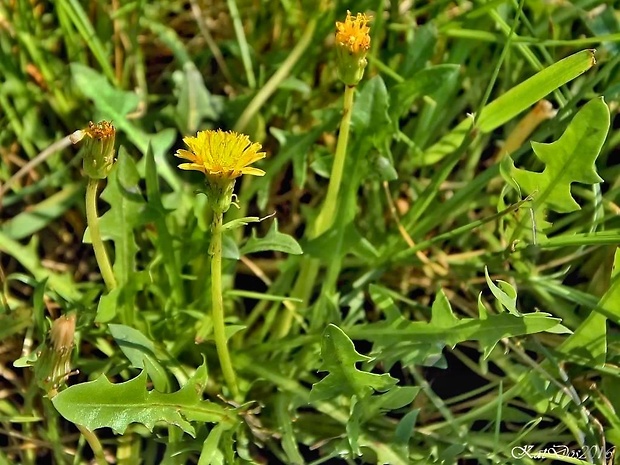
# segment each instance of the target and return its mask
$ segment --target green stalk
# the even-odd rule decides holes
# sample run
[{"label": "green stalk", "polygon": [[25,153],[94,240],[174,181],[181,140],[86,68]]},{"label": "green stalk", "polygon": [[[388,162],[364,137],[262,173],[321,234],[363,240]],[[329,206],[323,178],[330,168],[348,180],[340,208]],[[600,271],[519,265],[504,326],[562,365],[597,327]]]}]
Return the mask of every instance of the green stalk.
[{"label": "green stalk", "polygon": [[343,113],[333,166],[326,198],[320,213],[317,218],[312,231],[311,239],[318,237],[327,231],[332,225],[334,221],[338,202],[338,195],[342,181],[347,149],[354,95],[355,86],[346,86],[344,94]]},{"label": "green stalk", "polygon": [[212,224],[212,234],[210,252],[212,256],[211,261],[211,282],[212,316],[215,342],[218,356],[223,375],[233,397],[237,397],[239,393],[235,375],[227,345],[225,332],[224,313],[222,293],[222,227],[223,213],[219,212],[214,212]]},{"label": "green stalk", "polygon": [[227,0],[230,16],[233,22],[233,26],[238,43],[245,72],[249,87],[253,89],[256,87],[256,80],[252,66],[249,47],[238,8],[235,0]]},{"label": "green stalk", "polygon": [[[309,231],[309,239],[311,240],[325,233],[333,225],[337,210],[338,200],[345,164],[355,89],[355,86],[345,86],[343,112],[332,171],[325,201],[315,222]],[[302,260],[300,272],[290,297],[301,299],[307,305],[320,268],[320,261],[313,258]],[[295,308],[291,309],[287,308],[275,332],[275,338],[285,337],[289,332],[292,325]]]},{"label": "green stalk", "polygon": [[[94,456],[95,461],[97,465],[107,465],[108,461],[106,460],[104,451],[100,441],[95,433],[86,427],[80,424],[74,423],[77,428],[91,448]],[[52,389],[47,392],[48,399],[50,402],[57,393],[56,389]],[[48,404],[45,405],[49,406]]]},{"label": "green stalk", "polygon": [[98,179],[89,178],[86,193],[86,213],[88,226],[90,231],[90,235],[96,259],[106,286],[110,292],[117,287],[117,285],[107,253],[103,242],[101,236],[99,225],[99,220],[96,203],[97,197]]},{"label": "green stalk", "polygon": [[107,465],[108,463],[105,457],[104,451],[100,442],[98,438],[95,433],[91,431],[87,428],[79,424],[75,424],[75,425],[86,440],[91,448],[94,455],[95,461],[98,465]]}]

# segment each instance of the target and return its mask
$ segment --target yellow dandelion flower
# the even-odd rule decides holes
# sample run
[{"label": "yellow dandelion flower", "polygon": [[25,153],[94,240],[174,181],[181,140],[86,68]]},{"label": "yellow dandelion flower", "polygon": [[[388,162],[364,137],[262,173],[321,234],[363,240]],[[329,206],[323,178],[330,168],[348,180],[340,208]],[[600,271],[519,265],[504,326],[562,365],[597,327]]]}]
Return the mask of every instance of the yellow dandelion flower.
[{"label": "yellow dandelion flower", "polygon": [[348,49],[349,53],[356,54],[368,51],[370,47],[370,38],[369,34],[370,28],[368,24],[371,18],[362,13],[358,13],[354,18],[348,10],[347,16],[344,23],[340,22],[336,22],[336,40],[339,45]]},{"label": "yellow dandelion flower", "polygon": [[175,155],[190,162],[179,165],[179,169],[202,171],[211,181],[230,181],[244,174],[259,176],[263,176],[265,172],[249,165],[265,157],[265,153],[260,151],[261,147],[260,143],[252,143],[247,135],[237,133],[233,131],[218,130],[199,131],[195,137],[187,136],[183,140],[190,150],[179,149]]},{"label": "yellow dandelion flower", "polygon": [[370,28],[368,24],[371,18],[362,13],[358,13],[354,18],[348,10],[345,22],[336,22],[336,44],[338,72],[339,77],[347,86],[354,87],[361,81],[367,63],[366,56],[370,46],[370,38],[369,34]]}]

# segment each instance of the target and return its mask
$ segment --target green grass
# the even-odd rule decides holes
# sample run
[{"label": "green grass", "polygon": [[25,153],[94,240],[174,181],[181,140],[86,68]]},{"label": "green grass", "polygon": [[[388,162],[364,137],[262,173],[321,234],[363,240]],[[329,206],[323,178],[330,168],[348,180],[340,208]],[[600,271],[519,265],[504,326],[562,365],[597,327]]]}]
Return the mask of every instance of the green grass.
[{"label": "green grass", "polygon": [[[483,464],[610,463],[620,440],[620,252],[617,110],[620,100],[620,12],[602,1],[551,2],[536,0],[397,2],[284,0],[280,1],[96,2],[61,0],[52,4],[18,0],[0,3],[0,363],[0,464],[160,464],[479,463]],[[222,279],[226,333],[240,395],[233,395],[223,377],[215,345],[211,307],[211,213],[201,174],[176,169],[183,136],[214,128],[238,130],[261,144],[268,157],[256,164],[266,175],[239,179],[236,188],[238,207],[226,212],[222,248]],[[346,155],[333,224],[319,214],[326,199],[342,114],[344,87],[337,77],[334,21],[343,21],[347,11],[371,13],[371,47],[363,80],[355,89]],[[99,192],[100,227],[118,287],[107,291],[87,231],[82,152],[67,136],[101,119],[116,126],[117,162]],[[49,330],[61,315],[77,316],[73,349],[56,351]],[[527,130],[523,121],[543,97],[558,111],[545,113]]]}]

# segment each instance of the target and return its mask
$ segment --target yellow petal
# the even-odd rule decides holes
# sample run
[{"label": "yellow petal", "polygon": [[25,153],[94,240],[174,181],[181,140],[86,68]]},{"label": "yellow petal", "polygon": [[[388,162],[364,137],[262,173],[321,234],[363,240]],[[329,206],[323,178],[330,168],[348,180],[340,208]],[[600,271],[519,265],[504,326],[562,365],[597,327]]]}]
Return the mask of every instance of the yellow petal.
[{"label": "yellow petal", "polygon": [[258,176],[264,176],[266,172],[262,170],[254,167],[246,167],[241,170],[243,174],[253,175]]}]

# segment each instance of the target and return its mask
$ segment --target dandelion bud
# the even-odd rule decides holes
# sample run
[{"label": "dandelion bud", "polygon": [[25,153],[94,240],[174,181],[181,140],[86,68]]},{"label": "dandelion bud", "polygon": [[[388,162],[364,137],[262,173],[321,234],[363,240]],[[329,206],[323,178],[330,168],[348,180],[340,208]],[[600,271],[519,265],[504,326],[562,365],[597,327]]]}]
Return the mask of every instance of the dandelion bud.
[{"label": "dandelion bud", "polygon": [[364,13],[358,13],[354,18],[348,10],[345,22],[336,22],[336,44],[339,78],[348,86],[356,86],[362,78],[367,64],[366,56],[370,46],[369,26],[367,25],[370,20]]},{"label": "dandelion bud", "polygon": [[69,313],[53,321],[48,340],[35,366],[35,369],[40,386],[51,396],[55,395],[59,388],[71,373],[71,354],[74,344],[76,317],[76,313]]},{"label": "dandelion bud", "polygon": [[110,122],[104,121],[96,123],[90,122],[88,127],[82,130],[77,131],[69,137],[74,144],[80,140],[85,140],[83,163],[84,172],[91,178],[96,179],[105,179],[111,170],[114,162],[115,128]]}]

